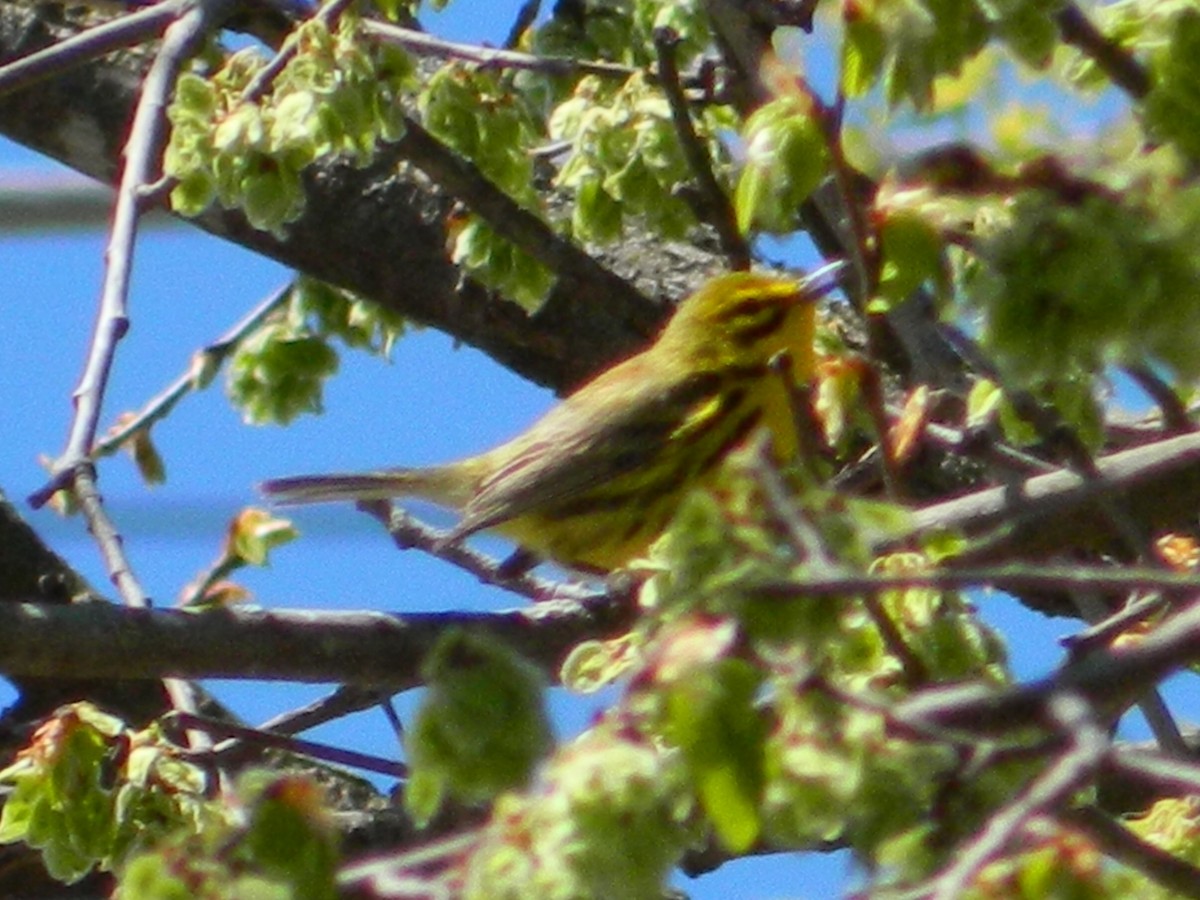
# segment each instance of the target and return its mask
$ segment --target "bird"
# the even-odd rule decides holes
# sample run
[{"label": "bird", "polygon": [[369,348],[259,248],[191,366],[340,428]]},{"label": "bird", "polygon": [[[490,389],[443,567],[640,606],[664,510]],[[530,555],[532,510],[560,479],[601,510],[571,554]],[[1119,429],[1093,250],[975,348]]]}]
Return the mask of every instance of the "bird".
[{"label": "bird", "polygon": [[[270,479],[259,486],[263,494],[280,504],[416,497],[462,514],[445,541],[452,544],[485,529],[512,540],[525,554],[585,572],[610,573],[645,555],[692,490],[712,485],[730,454],[761,430],[766,432],[773,455],[782,462],[794,457],[800,446],[791,384],[809,384],[814,374],[815,301],[835,287],[843,267],[836,262],[803,282],[777,273],[733,272],[715,276],[681,302],[653,344],[607,369],[566,397],[525,431],[485,452],[441,465],[352,473],[301,475]],[[785,372],[773,363],[781,358],[790,361]]]}]

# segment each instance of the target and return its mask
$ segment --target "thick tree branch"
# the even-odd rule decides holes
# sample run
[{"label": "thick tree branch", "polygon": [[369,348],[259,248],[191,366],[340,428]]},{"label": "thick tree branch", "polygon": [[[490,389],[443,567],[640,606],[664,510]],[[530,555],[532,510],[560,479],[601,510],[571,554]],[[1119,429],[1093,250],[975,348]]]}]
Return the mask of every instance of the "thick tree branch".
[{"label": "thick tree branch", "polygon": [[1068,469],[1040,475],[1006,486],[990,488],[918,510],[914,521],[919,530],[949,530],[984,539],[956,560],[956,564],[976,565],[1016,558],[1032,561],[1074,548],[1103,549],[1119,537],[1112,521],[1103,512],[1102,498],[1119,506],[1138,526],[1161,531],[1193,522],[1200,499],[1200,433],[1194,432],[1101,457],[1096,463],[1100,480],[1090,480]]},{"label": "thick tree branch", "polygon": [[628,598],[601,596],[589,602],[553,601],[515,611],[482,614],[454,612],[403,615],[224,608],[201,612],[122,608],[101,601],[58,606],[41,603],[0,604],[0,672],[28,677],[83,676],[110,679],[148,679],[169,676],[196,678],[211,677],[351,683],[401,690],[419,685],[423,659],[439,638],[451,629],[476,630],[503,641],[556,678],[558,666],[573,647],[585,639],[615,636],[632,625],[634,609]]}]

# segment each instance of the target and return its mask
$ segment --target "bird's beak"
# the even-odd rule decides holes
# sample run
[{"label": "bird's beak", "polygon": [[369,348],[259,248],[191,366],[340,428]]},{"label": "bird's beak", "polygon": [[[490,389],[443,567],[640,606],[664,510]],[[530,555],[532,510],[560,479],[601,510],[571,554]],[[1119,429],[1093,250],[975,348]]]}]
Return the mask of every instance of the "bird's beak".
[{"label": "bird's beak", "polygon": [[845,260],[837,259],[808,274],[802,281],[802,287],[811,300],[816,300],[827,295],[843,285],[851,265]]}]

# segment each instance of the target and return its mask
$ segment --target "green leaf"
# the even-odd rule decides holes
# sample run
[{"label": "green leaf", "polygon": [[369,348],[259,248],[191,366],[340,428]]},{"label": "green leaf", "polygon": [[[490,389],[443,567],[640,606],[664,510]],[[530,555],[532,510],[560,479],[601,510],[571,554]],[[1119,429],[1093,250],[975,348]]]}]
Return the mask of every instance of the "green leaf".
[{"label": "green leaf", "polygon": [[795,230],[799,208],[825,177],[829,165],[828,152],[824,135],[808,104],[793,98],[783,98],[768,103],[753,114],[745,127],[746,160],[735,191],[734,202],[739,228],[744,232],[754,225],[768,231],[783,233]]},{"label": "green leaf", "polygon": [[899,212],[888,216],[880,228],[883,261],[880,278],[880,291],[889,301],[901,301],[930,279],[943,280],[943,243],[941,235],[919,214],[908,212]]},{"label": "green leaf", "polygon": [[994,27],[1003,41],[1023,63],[1036,69],[1045,69],[1050,63],[1059,40],[1059,34],[1054,18],[1064,3],[1059,0],[976,0],[992,19]]},{"label": "green leaf", "polygon": [[638,659],[637,647],[638,643],[631,633],[612,640],[587,640],[575,646],[562,665],[560,676],[563,685],[579,693],[592,693],[609,685],[632,670]]},{"label": "green leaf", "polygon": [[258,424],[272,422],[285,423],[301,413],[319,411],[321,407],[321,393],[323,381],[337,370],[338,362],[337,354],[324,339],[310,335],[296,336],[288,329],[276,325],[264,329],[243,343],[233,357],[229,370],[227,388],[230,399],[241,409],[246,421]]},{"label": "green leaf", "polygon": [[415,788],[406,801],[412,813],[426,819],[432,806],[443,793],[471,803],[490,799],[501,791],[527,783],[534,766],[548,750],[553,739],[543,705],[541,677],[533,667],[496,640],[452,630],[439,640],[423,667],[428,689],[405,742]]},{"label": "green leaf", "polygon": [[842,44],[841,73],[840,78],[842,89],[849,98],[861,97],[870,91],[880,78],[887,49],[885,32],[876,21],[856,13],[847,13],[844,38]]},{"label": "green leaf", "polygon": [[171,205],[173,210],[183,216],[192,217],[199,215],[205,211],[216,197],[216,185],[212,174],[205,169],[195,168],[185,172],[172,189],[170,196]]},{"label": "green leaf", "polygon": [[1200,160],[1200,11],[1187,9],[1174,18],[1169,43],[1165,50],[1157,54],[1152,72],[1154,78],[1153,87],[1146,101],[1147,122],[1154,132],[1171,140],[1194,161]]},{"label": "green leaf", "polygon": [[322,787],[300,776],[282,776],[267,787],[255,803],[249,826],[239,845],[239,853],[245,856],[255,868],[289,888],[283,895],[293,900],[331,900],[335,897],[334,878],[337,856],[334,832],[323,811],[324,798]]},{"label": "green leaf", "polygon": [[763,674],[743,660],[722,659],[710,669],[676,681],[667,692],[665,729],[669,739],[682,749],[704,809],[724,846],[733,854],[743,853],[751,847],[761,832],[760,806],[764,781],[764,744],[767,729],[754,701]]}]

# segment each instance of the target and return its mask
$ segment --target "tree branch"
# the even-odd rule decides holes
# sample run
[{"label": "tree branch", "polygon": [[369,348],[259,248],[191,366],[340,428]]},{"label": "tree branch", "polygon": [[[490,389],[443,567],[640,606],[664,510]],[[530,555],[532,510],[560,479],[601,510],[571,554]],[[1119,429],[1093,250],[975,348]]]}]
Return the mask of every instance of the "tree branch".
[{"label": "tree branch", "polygon": [[63,676],[126,679],[221,677],[362,684],[397,691],[420,685],[423,660],[438,638],[451,628],[478,631],[508,644],[555,679],[564,656],[582,640],[613,636],[626,630],[633,621],[634,607],[627,597],[600,595],[588,602],[552,601],[520,610],[483,614],[459,612],[400,614],[223,608],[201,612],[122,608],[100,601],[59,606],[42,603],[0,604],[0,672],[27,677]]},{"label": "tree branch", "polygon": [[1200,497],[1200,433],[1193,432],[1105,456],[1096,461],[1100,480],[1090,480],[1067,469],[1036,476],[1012,485],[993,487],[916,511],[914,521],[917,531],[957,531],[982,540],[955,559],[955,565],[976,565],[1018,557],[1026,560],[1041,559],[1058,552],[1078,548],[1101,549],[1120,537],[1113,522],[1103,514],[1099,501],[1118,505],[1133,523],[1152,529],[1168,529],[1193,520]]}]

